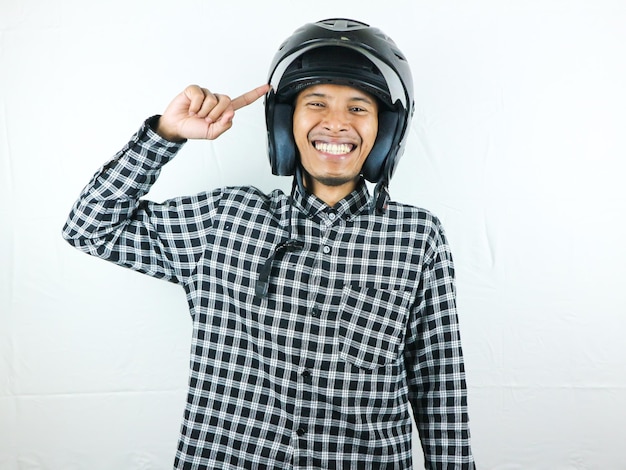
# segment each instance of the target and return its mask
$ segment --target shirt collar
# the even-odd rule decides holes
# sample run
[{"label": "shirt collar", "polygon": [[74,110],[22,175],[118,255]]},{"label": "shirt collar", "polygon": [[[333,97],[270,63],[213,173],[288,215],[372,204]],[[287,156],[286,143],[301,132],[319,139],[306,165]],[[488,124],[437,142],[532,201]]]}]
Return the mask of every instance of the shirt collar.
[{"label": "shirt collar", "polygon": [[341,218],[348,219],[358,214],[369,207],[371,199],[367,186],[363,178],[361,178],[358,183],[356,188],[348,195],[331,208],[324,202],[313,194],[309,193],[297,183],[294,192],[294,201],[299,207],[308,217],[312,217],[324,211],[333,211]]}]

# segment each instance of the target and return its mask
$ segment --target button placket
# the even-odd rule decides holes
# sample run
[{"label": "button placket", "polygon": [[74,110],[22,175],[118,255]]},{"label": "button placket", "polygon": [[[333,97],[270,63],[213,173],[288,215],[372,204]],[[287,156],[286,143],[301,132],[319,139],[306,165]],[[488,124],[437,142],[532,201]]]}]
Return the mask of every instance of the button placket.
[{"label": "button placket", "polygon": [[321,229],[325,231],[331,229],[334,223],[338,220],[339,216],[333,209],[332,211],[324,212],[320,214],[320,225]]},{"label": "button placket", "polygon": [[334,223],[338,221],[339,217],[336,212],[333,211],[326,213],[323,219],[322,224],[327,230],[323,235],[320,241],[321,246],[321,250],[323,254],[327,255],[331,254],[333,250],[331,245],[326,243],[330,240],[332,240],[331,231]]}]

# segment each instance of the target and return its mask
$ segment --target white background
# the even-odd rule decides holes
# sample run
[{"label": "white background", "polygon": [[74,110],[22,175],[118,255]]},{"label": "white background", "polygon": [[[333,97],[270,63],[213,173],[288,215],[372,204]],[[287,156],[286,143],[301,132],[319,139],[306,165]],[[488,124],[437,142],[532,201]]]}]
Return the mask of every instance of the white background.
[{"label": "white background", "polygon": [[[626,302],[624,298],[626,251],[624,164],[626,152],[626,4],[623,0],[553,1],[363,1],[274,2],[186,0],[160,1],[0,0],[0,470],[53,469],[171,469],[185,399],[190,325],[184,294],[180,288],[81,254],[62,241],[61,228],[73,201],[94,172],[123,145],[147,116],[158,113],[190,82],[235,96],[265,82],[269,63],[282,40],[303,23],[344,15],[372,23],[393,37],[408,58],[414,71],[417,108],[408,147],[390,187],[393,199],[430,209],[443,219],[456,260],[461,328],[466,359],[474,453],[480,469],[626,469]],[[237,113],[234,128],[215,142],[190,142],[167,168],[149,196],[156,201],[228,184],[254,184],[264,189],[289,186],[289,180],[271,176],[266,156],[262,101]],[[421,453],[416,445],[416,468],[421,468]]]}]

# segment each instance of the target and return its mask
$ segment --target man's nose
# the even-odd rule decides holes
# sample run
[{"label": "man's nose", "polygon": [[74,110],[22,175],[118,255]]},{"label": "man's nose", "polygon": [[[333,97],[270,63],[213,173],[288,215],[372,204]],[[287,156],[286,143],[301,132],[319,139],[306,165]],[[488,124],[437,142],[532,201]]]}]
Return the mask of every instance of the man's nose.
[{"label": "man's nose", "polygon": [[325,115],[322,123],[323,127],[329,131],[334,132],[338,132],[347,130],[350,126],[350,121],[348,113],[343,110],[333,109],[328,109]]}]

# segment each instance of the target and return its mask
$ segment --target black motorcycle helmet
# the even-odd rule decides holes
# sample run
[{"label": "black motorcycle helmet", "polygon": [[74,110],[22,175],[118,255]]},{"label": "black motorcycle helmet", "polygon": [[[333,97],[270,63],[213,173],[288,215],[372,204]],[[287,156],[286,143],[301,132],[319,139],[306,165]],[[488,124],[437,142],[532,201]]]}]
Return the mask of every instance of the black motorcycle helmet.
[{"label": "black motorcycle helmet", "polygon": [[377,184],[377,190],[385,189],[403,152],[414,107],[412,75],[408,63],[391,38],[378,29],[358,21],[339,18],[307,24],[295,31],[280,47],[271,64],[268,80],[272,87],[265,100],[266,123],[268,135],[268,152],[273,174],[284,176],[294,175],[297,164],[297,151],[292,132],[292,121],[295,97],[299,91],[311,85],[325,83],[348,85],[362,89],[377,98],[379,102],[379,128],[375,144],[364,164],[362,174],[369,181]]}]

